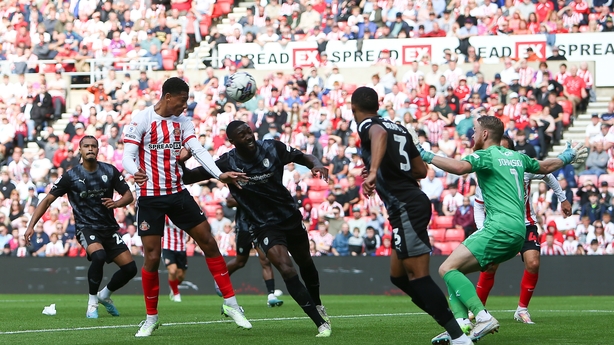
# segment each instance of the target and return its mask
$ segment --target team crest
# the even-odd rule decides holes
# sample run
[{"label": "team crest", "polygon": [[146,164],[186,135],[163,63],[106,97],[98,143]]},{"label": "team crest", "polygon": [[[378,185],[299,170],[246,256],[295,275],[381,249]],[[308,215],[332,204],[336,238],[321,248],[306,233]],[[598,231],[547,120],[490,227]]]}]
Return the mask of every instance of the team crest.
[{"label": "team crest", "polygon": [[264,167],[268,168],[270,165],[270,163],[268,159],[266,157],[263,161],[263,163]]},{"label": "team crest", "polygon": [[94,235],[90,235],[90,240],[95,240],[95,236]]},{"label": "team crest", "polygon": [[105,183],[109,180],[108,179],[107,175],[102,175],[101,178],[104,183]]},{"label": "team crest", "polygon": [[268,245],[269,241],[267,236],[265,239],[264,237],[263,243],[265,246]]},{"label": "team crest", "polygon": [[169,265],[170,263],[170,259],[165,259],[165,265]]},{"label": "team crest", "polygon": [[139,228],[141,231],[145,231],[149,230],[150,226],[146,221],[144,221],[140,224]]},{"label": "team crest", "polygon": [[177,136],[181,136],[181,129],[179,128],[175,128],[173,132],[174,135]]}]

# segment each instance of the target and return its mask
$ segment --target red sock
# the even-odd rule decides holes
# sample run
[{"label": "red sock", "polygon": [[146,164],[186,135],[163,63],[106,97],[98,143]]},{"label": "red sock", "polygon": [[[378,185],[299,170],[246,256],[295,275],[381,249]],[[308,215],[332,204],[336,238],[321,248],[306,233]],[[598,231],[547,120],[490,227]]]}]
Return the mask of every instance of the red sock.
[{"label": "red sock", "polygon": [[224,298],[229,298],[235,296],[234,290],[232,285],[226,264],[222,255],[214,258],[206,258],[206,262],[210,271],[222,294]]},{"label": "red sock", "polygon": [[519,307],[523,308],[527,308],[532,296],[538,280],[538,273],[533,274],[525,270],[521,282],[521,286],[519,303]]},{"label": "red sock", "polygon": [[174,295],[178,295],[179,293],[179,288],[178,290],[179,282],[178,280],[170,280],[169,278],[168,282],[171,289]]},{"label": "red sock", "polygon": [[142,268],[142,284],[146,307],[147,311],[147,315],[157,315],[158,313],[157,309],[159,292],[159,276],[158,272],[149,272]]},{"label": "red sock", "polygon": [[479,278],[478,282],[476,286],[476,290],[477,294],[483,305],[485,305],[490,292],[494,284],[494,280],[495,274],[488,272],[481,272]]}]

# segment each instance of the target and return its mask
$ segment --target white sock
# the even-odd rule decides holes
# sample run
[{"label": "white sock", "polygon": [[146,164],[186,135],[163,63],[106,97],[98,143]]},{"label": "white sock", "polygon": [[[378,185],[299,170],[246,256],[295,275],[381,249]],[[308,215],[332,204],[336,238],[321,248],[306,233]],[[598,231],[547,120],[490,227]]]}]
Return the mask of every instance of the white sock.
[{"label": "white sock", "polygon": [[97,294],[99,295],[101,299],[107,299],[111,297],[112,291],[109,290],[107,286],[106,286]]},{"label": "white sock", "polygon": [[526,307],[522,307],[518,306],[517,309],[517,311],[526,311],[527,309]]},{"label": "white sock", "polygon": [[232,297],[224,299],[224,304],[226,304],[226,305],[234,308],[238,308],[238,304],[235,296],[232,296]]},{"label": "white sock", "polygon": [[469,319],[465,318],[456,318],[457,323],[461,326],[465,325],[470,323]]},{"label": "white sock", "polygon": [[155,315],[147,315],[147,319],[145,319],[149,322],[154,323],[158,321],[158,316],[157,314]]},{"label": "white sock", "polygon": [[88,305],[96,305],[98,304],[98,300],[97,295],[91,295],[90,293],[88,300]]},{"label": "white sock", "polygon": [[488,321],[493,317],[485,310],[481,310],[476,316],[476,321],[482,322],[487,321]]},{"label": "white sock", "polygon": [[464,334],[459,337],[455,339],[452,339],[451,343],[452,345],[457,344],[466,344],[469,342],[471,342],[471,339],[465,334]]},{"label": "white sock", "polygon": [[275,294],[269,294],[268,297],[269,302],[271,300],[276,299],[276,298]]}]

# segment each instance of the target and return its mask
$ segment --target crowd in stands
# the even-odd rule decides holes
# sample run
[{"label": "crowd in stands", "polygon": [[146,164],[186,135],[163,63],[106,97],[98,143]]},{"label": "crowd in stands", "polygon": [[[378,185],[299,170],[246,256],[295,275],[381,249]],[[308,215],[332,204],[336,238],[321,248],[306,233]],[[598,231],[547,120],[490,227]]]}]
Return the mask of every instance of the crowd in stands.
[{"label": "crowd in stands", "polygon": [[[312,178],[306,167],[289,164],[282,180],[299,205],[310,236],[312,255],[391,255],[391,230],[382,201],[376,196],[367,199],[360,194],[362,163],[360,144],[350,106],[350,95],[359,85],[344,82],[343,70],[327,61],[323,54],[317,67],[296,67],[292,73],[275,72],[258,81],[258,95],[245,104],[233,102],[224,93],[225,80],[239,68],[249,67],[249,59],[223,61],[223,77],[217,78],[212,67],[206,69],[206,80],[189,80],[180,67],[174,74],[192,86],[185,116],[191,117],[202,145],[216,158],[233,148],[225,133],[225,125],[237,118],[251,125],[260,140],[278,140],[319,158],[330,170],[330,183]],[[27,83],[21,74],[15,84],[5,77],[0,85],[0,247],[6,256],[85,256],[75,237],[74,218],[66,198],[59,198],[36,226],[32,247],[26,247],[22,236],[34,208],[61,173],[79,164],[78,141],[85,135],[93,135],[100,140],[99,161],[112,163],[122,171],[122,128],[131,121],[131,114],[157,102],[163,81],[172,74],[154,80],[146,70],[136,78],[109,69],[105,78],[92,84],[76,107],[70,110],[68,126],[59,133],[50,125],[63,114],[67,88],[61,73],[69,67],[63,64],[55,75]],[[543,60],[537,70],[527,66],[532,54],[522,60],[503,59],[501,72],[489,76],[481,73],[480,59],[470,45],[462,55],[449,50],[438,60],[429,61],[429,72],[422,72],[417,61],[404,74],[397,74],[397,63],[383,50],[376,64],[384,67],[385,73],[366,76],[361,84],[376,89],[381,99],[378,115],[417,130],[422,147],[439,155],[458,158],[471,154],[472,120],[478,116],[497,116],[505,123],[506,133],[515,141],[517,150],[537,159],[545,157],[551,146],[560,142],[564,128],[586,109],[589,101],[594,98],[593,77],[585,62],[553,69]],[[434,12],[432,28],[437,29],[436,18],[449,20],[449,27],[439,26],[449,33],[460,19],[464,30],[475,31],[472,26],[490,20],[497,23],[499,33],[504,23],[515,28],[525,17],[541,17],[539,6],[553,6],[552,14],[566,4],[540,0],[536,5],[529,1],[501,4],[458,1],[417,3],[399,1],[331,2],[295,3],[290,0],[281,5],[272,0],[246,16],[262,29],[259,37],[288,29],[296,34],[302,21],[306,33],[322,29],[319,39],[329,39],[330,32],[341,30],[338,24],[346,21],[345,33],[375,21],[374,33],[390,31],[391,37],[419,35],[426,22]],[[543,254],[613,254],[612,194],[614,163],[614,99],[606,114],[595,114],[586,130],[591,152],[586,165],[577,171],[568,166],[555,174],[574,207],[575,215],[563,220],[559,202],[543,184],[529,196],[537,212]],[[472,214],[476,181],[473,175],[455,176],[432,167],[420,186],[434,204],[430,235],[434,255],[447,254],[476,228]],[[91,20],[102,45],[92,44],[92,50],[105,51],[105,42],[113,42],[113,35],[121,29],[120,37],[132,28],[163,28],[164,40],[159,30],[153,35],[165,50],[172,36],[171,22],[160,7],[128,9],[120,2],[90,6],[92,2],[81,0],[78,10],[81,31]],[[190,186],[190,190],[208,216],[223,254],[234,255],[233,209],[226,207],[227,186],[215,181]],[[73,9],[64,4],[56,11],[51,2],[42,9],[31,5],[19,12],[4,2],[4,24],[23,21],[36,24],[36,18],[69,17]],[[135,255],[141,255],[141,243],[135,229],[135,204],[115,211],[123,238]],[[586,2],[574,0],[572,12],[581,10],[578,23],[591,23],[589,12],[598,9],[601,20],[606,12],[604,31],[611,21],[607,5],[582,9]],[[43,19],[34,29],[41,32],[38,44],[68,39],[57,31],[59,23],[48,27]],[[172,19],[184,11],[201,13],[213,10],[197,0],[193,8],[169,10]],[[41,149],[32,156],[23,153],[27,142],[36,142]],[[190,239],[188,255],[203,255]],[[456,64],[460,61],[471,62],[471,70],[465,72]],[[564,25],[566,9],[553,25]],[[249,25],[234,23],[240,35]],[[134,177],[126,175],[126,181],[134,188]],[[83,43],[65,49],[83,50]],[[222,36],[212,31],[213,42]],[[495,15],[484,15],[486,10],[495,11]],[[122,25],[107,23],[114,18]],[[158,25],[143,24],[155,19]],[[387,18],[396,18],[386,27]],[[144,44],[137,34],[137,44]],[[187,166],[198,164],[192,159]]]}]

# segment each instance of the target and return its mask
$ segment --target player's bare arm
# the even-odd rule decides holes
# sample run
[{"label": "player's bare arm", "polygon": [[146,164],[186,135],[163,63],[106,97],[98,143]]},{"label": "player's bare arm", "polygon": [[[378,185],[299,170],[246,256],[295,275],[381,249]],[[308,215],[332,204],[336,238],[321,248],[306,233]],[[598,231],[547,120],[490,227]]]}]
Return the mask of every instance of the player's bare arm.
[{"label": "player's bare arm", "polygon": [[128,205],[134,201],[133,193],[129,190],[127,190],[122,196],[119,200],[115,201],[111,198],[102,198],[101,200],[104,206],[110,209],[121,208],[122,208]]},{"label": "player's bare arm", "polygon": [[328,168],[324,167],[317,157],[309,154],[305,154],[298,158],[294,162],[298,164],[303,165],[310,169],[314,177],[318,176],[328,182],[328,176],[329,172]]},{"label": "player's bare arm", "polygon": [[238,204],[236,200],[229,194],[229,195],[226,199],[226,205],[231,208],[234,207],[238,207]]},{"label": "player's bare arm", "polygon": [[377,174],[386,151],[387,145],[387,132],[382,126],[373,124],[369,129],[369,136],[371,143],[371,164],[366,178],[363,184],[363,193],[366,197],[372,195],[374,190],[375,191]]},{"label": "player's bare arm", "polygon": [[39,203],[34,212],[31,218],[24,236],[25,241],[28,246],[30,245],[31,236],[34,234],[34,227],[39,221],[44,214],[48,209],[53,202],[58,198],[53,195],[48,193],[44,199]]}]

